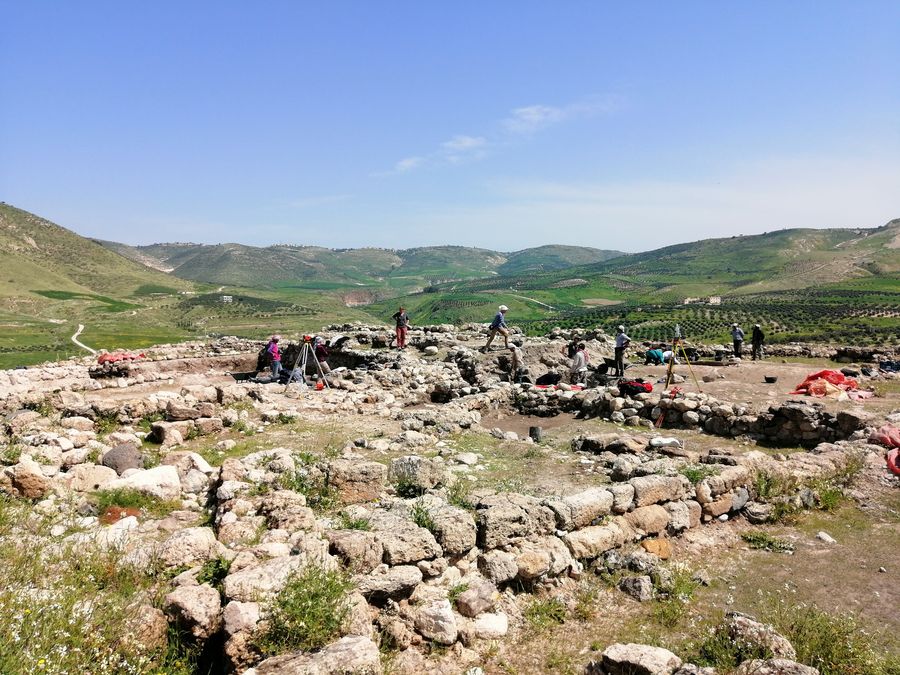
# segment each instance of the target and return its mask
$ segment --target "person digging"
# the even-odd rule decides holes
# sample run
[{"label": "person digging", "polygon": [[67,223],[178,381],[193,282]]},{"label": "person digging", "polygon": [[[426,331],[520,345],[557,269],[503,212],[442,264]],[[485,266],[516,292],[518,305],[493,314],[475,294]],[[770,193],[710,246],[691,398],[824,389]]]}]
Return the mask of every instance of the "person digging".
[{"label": "person digging", "polygon": [[509,350],[509,340],[508,342],[509,332],[508,327],[505,321],[505,316],[508,311],[508,307],[504,305],[500,305],[497,313],[489,327],[490,332],[487,342],[481,351],[488,352],[493,341],[497,334],[502,334],[504,341],[504,348]]}]

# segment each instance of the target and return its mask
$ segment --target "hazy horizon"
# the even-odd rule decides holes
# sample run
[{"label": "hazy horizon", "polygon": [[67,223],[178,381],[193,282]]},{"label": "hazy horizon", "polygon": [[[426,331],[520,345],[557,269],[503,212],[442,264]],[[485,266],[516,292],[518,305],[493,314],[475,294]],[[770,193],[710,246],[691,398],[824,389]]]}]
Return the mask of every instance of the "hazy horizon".
[{"label": "hazy horizon", "polygon": [[172,242],[312,245],[330,248],[409,248],[433,245],[464,245],[509,252],[551,243],[635,252],[707,238],[757,234],[790,228],[877,227],[900,215],[900,43],[895,38],[900,6],[893,2],[761,2],[743,6],[696,2],[635,6],[525,2],[446,6],[399,1],[388,5],[337,3],[328,6],[281,1],[256,6],[213,2],[125,5],[105,0],[91,3],[7,3],[0,8],[0,86],[7,95],[0,111],[0,199],[90,237],[137,245]]}]

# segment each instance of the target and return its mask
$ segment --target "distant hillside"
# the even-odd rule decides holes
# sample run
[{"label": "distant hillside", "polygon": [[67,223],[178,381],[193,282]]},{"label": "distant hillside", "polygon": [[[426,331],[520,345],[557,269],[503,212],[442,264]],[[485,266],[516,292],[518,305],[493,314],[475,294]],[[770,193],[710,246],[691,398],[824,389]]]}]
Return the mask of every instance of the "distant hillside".
[{"label": "distant hillside", "polygon": [[502,275],[511,275],[529,272],[544,272],[564,269],[578,265],[597,263],[622,256],[623,252],[584,247],[553,245],[546,245],[539,247],[526,249],[509,254],[506,262],[497,269],[498,273]]},{"label": "distant hillside", "polygon": [[39,291],[55,291],[96,294],[118,298],[144,294],[157,287],[166,288],[173,292],[178,289],[190,288],[191,284],[154,270],[149,269],[73,232],[28,212],[5,204],[0,204],[0,267],[3,271],[3,278],[0,284],[0,297],[33,296]]},{"label": "distant hillside", "polygon": [[263,288],[285,286],[330,288],[364,286],[383,288],[382,295],[392,295],[391,290],[412,290],[447,281],[481,278],[503,274],[555,270],[578,264],[599,262],[622,254],[618,252],[571,246],[546,246],[509,253],[459,246],[438,246],[396,250],[371,248],[349,249],[329,249],[320,247],[281,245],[263,248],[230,243],[213,245],[170,243],[134,247],[112,242],[100,241],[102,245],[145,265],[170,272],[181,278],[211,283]]},{"label": "distant hillside", "polygon": [[503,290],[531,291],[565,288],[567,296],[573,293],[572,287],[584,286],[588,298],[598,284],[633,298],[647,296],[669,300],[705,294],[731,295],[795,289],[868,277],[889,276],[900,272],[900,219],[880,227],[869,229],[790,229],[758,235],[711,239],[676,245],[642,253],[621,256],[597,263],[570,267],[547,273],[531,273],[451,285],[448,289],[460,292]]}]

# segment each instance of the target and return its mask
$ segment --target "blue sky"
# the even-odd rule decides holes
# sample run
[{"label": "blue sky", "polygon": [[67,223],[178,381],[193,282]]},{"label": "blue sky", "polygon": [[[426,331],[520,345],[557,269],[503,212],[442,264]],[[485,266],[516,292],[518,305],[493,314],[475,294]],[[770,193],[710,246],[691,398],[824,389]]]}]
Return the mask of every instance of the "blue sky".
[{"label": "blue sky", "polygon": [[643,3],[455,2],[27,2],[0,0],[0,198],[83,234],[133,243],[173,241],[312,244],[339,247],[371,245],[397,248],[446,243],[510,250],[551,242],[635,251],[703,238],[794,227],[877,226],[900,215],[900,10],[898,2],[647,2]]}]

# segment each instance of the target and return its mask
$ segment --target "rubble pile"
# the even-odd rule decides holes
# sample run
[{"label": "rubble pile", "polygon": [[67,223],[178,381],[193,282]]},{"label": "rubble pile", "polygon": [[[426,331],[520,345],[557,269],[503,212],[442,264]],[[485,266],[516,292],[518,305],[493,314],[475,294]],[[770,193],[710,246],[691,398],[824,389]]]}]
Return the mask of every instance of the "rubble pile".
[{"label": "rubble pile", "polygon": [[[344,339],[333,360],[329,389],[310,397],[300,387],[236,381],[222,375],[212,384],[206,374],[252,361],[262,343],[232,339],[147,350],[148,360],[133,364],[118,392],[99,392],[86,362],[24,372],[49,376],[19,381],[17,370],[0,374],[5,450],[0,461],[0,494],[31,501],[41,514],[78,526],[53,528],[54,543],[93,546],[122,555],[118,564],[158,570],[159,603],[142,605],[136,621],[181,630],[200,647],[219,644],[226,670],[260,675],[279,672],[382,673],[379,645],[395,649],[394,673],[425,673],[425,651],[440,646],[458,671],[478,665],[477,645],[499,639],[522,627],[522,597],[563,586],[588,574],[621,574],[617,588],[641,601],[653,598],[674,538],[704,525],[739,518],[763,524],[780,508],[811,508],[821,500],[816,488],[880,449],[866,442],[879,420],[855,409],[830,414],[821,405],[790,402],[760,412],[700,393],[623,395],[616,386],[540,388],[507,382],[500,362],[464,343],[483,339],[483,327],[429,326],[412,332],[409,351],[375,350],[387,338],[384,328],[355,325],[329,326]],[[563,413],[608,419],[630,428],[614,432],[576,435],[566,453],[591,476],[590,486],[539,495],[505,489],[464,489],[482,465],[482,455],[451,443],[460,430],[481,430],[483,416],[494,410],[546,417]],[[309,569],[345,571],[352,581],[339,637],[321,650],[266,657],[256,637],[269,626],[280,591]],[[393,422],[390,433],[369,434],[364,426],[332,454],[292,446],[255,449],[248,434],[244,455],[231,456],[235,432],[265,433],[267,425],[298,420],[320,422],[334,416]],[[584,671],[601,675],[638,672],[687,675],[707,672],[660,648],[631,644],[609,645]],[[728,631],[765,642],[773,659],[741,663],[738,672],[816,672],[795,662],[791,643],[748,616],[730,615]],[[808,447],[811,451],[777,455],[731,447],[695,449],[654,430],[660,417],[666,427]],[[96,494],[132,491],[172,505],[165,516],[98,510]],[[560,367],[560,330],[528,343],[530,360]],[[219,464],[188,445],[196,437],[209,437],[220,457]],[[598,354],[611,347],[610,337],[598,331],[582,335]],[[215,583],[205,575],[211,563],[223,572]],[[518,444],[515,432],[493,434]]]}]

